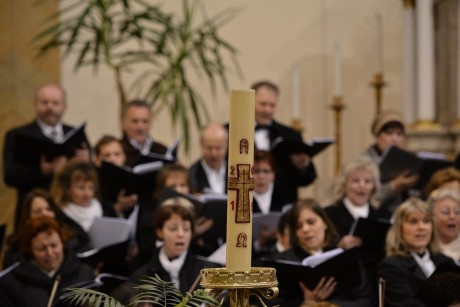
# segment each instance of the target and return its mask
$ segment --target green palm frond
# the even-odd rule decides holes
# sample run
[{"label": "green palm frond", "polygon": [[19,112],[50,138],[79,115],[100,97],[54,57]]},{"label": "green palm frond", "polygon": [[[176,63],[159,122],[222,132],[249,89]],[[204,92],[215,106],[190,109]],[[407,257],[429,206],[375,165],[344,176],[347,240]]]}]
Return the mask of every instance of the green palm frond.
[{"label": "green palm frond", "polygon": [[[135,296],[129,306],[136,306],[140,303],[150,303],[155,306],[174,307],[199,307],[204,303],[210,307],[220,306],[218,301],[212,297],[202,289],[196,290],[192,293],[188,293],[184,296],[174,285],[173,283],[162,280],[157,274],[153,277],[145,277],[140,285],[134,287],[141,292]],[[77,306],[98,307],[102,306],[107,307],[126,307],[113,298],[106,294],[93,290],[81,288],[65,288],[66,300],[73,306]]]},{"label": "green palm frond", "polygon": [[108,295],[100,292],[89,289],[79,288],[67,288],[65,291],[68,296],[65,300],[71,303],[71,305],[80,306],[96,307],[100,306],[115,307],[126,307],[120,303],[116,300]]},{"label": "green palm frond", "polygon": [[135,302],[140,303],[140,302],[151,303],[157,306],[176,306],[182,301],[183,297],[182,293],[176,288],[172,282],[163,281],[157,274],[153,277],[147,277],[141,281],[144,283],[136,287],[137,289],[141,290],[141,293],[137,295],[134,299]]},{"label": "green palm frond", "polygon": [[215,306],[220,306],[220,303],[206,292],[202,289],[197,289],[199,290],[196,290],[192,293],[187,293],[186,298],[187,299],[186,303],[187,304],[183,306],[188,306],[199,307],[204,303],[208,306],[212,307]]}]

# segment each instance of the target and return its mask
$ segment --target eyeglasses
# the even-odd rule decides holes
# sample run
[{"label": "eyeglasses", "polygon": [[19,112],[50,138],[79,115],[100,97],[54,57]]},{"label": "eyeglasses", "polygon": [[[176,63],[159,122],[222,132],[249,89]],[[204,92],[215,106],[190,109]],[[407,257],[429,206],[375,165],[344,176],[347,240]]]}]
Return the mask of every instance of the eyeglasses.
[{"label": "eyeglasses", "polygon": [[271,169],[254,169],[254,174],[269,174],[273,172]]},{"label": "eyeglasses", "polygon": [[460,215],[460,208],[451,209],[447,208],[443,208],[445,209],[441,209],[440,212],[443,215],[451,215],[452,212],[455,216]]}]

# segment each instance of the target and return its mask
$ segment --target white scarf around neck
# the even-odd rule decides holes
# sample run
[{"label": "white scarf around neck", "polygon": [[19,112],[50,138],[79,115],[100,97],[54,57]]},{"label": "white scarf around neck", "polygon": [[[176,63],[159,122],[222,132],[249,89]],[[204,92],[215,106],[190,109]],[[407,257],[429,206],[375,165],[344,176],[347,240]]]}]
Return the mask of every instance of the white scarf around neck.
[{"label": "white scarf around neck", "polygon": [[62,209],[65,214],[71,218],[76,222],[87,232],[88,232],[93,223],[94,219],[103,215],[102,207],[100,203],[97,199],[93,198],[89,206],[85,207],[74,203],[69,203]]},{"label": "white scarf around neck", "polygon": [[159,253],[159,258],[160,262],[163,267],[169,274],[171,278],[171,280],[175,285],[178,290],[180,287],[180,280],[179,275],[180,271],[184,264],[187,253],[187,251],[183,252],[179,257],[172,260],[169,260],[164,250],[164,247],[162,247]]}]

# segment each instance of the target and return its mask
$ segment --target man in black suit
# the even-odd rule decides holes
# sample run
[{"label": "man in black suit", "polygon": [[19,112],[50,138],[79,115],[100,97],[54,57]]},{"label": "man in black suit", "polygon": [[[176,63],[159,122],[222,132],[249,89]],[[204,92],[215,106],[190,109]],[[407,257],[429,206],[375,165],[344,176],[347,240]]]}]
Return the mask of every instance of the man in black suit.
[{"label": "man in black suit", "polygon": [[[280,137],[297,141],[302,141],[302,137],[299,132],[276,121],[273,118],[279,98],[279,90],[276,85],[268,81],[260,81],[250,87],[255,90],[255,119],[256,123],[255,132],[255,147],[259,150],[264,150],[269,151],[273,142],[276,138]],[[276,180],[275,183],[280,189],[286,193],[286,199],[290,202],[294,202],[297,198],[297,188],[303,186],[307,186],[313,182],[316,178],[316,171],[313,163],[308,155],[301,153],[297,153],[282,158],[278,157],[277,162]]]},{"label": "man in black suit", "polygon": [[139,100],[134,100],[127,103],[122,112],[122,117],[121,124],[123,132],[123,137],[121,141],[123,149],[126,155],[126,165],[131,167],[134,166],[141,155],[146,155],[150,153],[165,154],[167,150],[166,146],[158,142],[154,141],[150,135],[151,121],[152,116],[150,106],[145,101]]},{"label": "man in black suit", "polygon": [[208,192],[222,194],[226,194],[227,190],[227,164],[226,160],[228,144],[228,131],[220,124],[215,122],[211,122],[203,128],[200,138],[200,142],[202,154],[202,158],[197,161],[189,168],[189,172],[192,188],[194,192]]},{"label": "man in black suit", "polygon": [[[7,185],[17,188],[16,227],[20,221],[22,203],[25,196],[31,189],[39,187],[40,188],[48,189],[53,176],[63,165],[67,161],[67,157],[63,156],[59,156],[49,161],[37,150],[37,156],[27,161],[20,159],[21,154],[19,152],[18,142],[23,135],[37,139],[50,140],[55,143],[59,143],[63,141],[65,134],[73,128],[60,122],[66,109],[66,95],[64,89],[55,84],[46,84],[37,89],[34,99],[34,109],[37,117],[29,124],[10,130],[6,133],[3,153],[4,163],[4,179]],[[89,144],[85,135],[85,139],[73,153],[76,156],[89,160],[90,158]]]}]

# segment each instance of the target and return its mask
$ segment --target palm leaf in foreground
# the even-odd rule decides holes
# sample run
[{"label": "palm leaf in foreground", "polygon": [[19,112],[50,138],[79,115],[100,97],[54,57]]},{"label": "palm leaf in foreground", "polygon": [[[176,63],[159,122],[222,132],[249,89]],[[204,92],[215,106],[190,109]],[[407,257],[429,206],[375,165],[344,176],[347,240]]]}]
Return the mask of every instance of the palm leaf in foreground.
[{"label": "palm leaf in foreground", "polygon": [[65,291],[68,296],[65,300],[70,302],[72,305],[79,306],[97,307],[100,306],[121,307],[125,307],[125,306],[113,298],[106,294],[96,291],[90,289],[78,288],[67,288]]},{"label": "palm leaf in foreground", "polygon": [[[197,290],[184,296],[174,285],[172,282],[163,281],[157,274],[153,277],[146,277],[142,280],[142,284],[134,287],[142,292],[133,298],[132,303],[128,306],[136,306],[140,303],[151,303],[155,306],[173,307],[199,307],[204,303],[210,307],[220,306],[219,302],[202,289]],[[93,290],[81,288],[67,288],[65,291],[67,296],[65,300],[75,306],[80,306],[97,307],[101,306],[108,307],[126,307],[113,298],[106,294]]]}]

